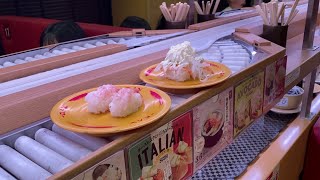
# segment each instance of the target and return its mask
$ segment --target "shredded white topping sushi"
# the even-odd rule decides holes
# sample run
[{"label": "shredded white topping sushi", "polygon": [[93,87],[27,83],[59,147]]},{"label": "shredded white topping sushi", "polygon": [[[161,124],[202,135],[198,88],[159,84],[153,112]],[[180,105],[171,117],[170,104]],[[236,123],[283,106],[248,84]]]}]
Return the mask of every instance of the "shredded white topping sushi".
[{"label": "shredded white topping sushi", "polygon": [[177,81],[184,81],[188,80],[192,78],[194,79],[198,79],[201,81],[205,81],[209,78],[213,76],[213,72],[210,71],[209,64],[204,63],[204,59],[200,57],[196,57],[196,53],[189,42],[187,41],[182,43],[171,47],[164,61],[163,61],[156,67],[155,71],[162,71],[164,76],[169,79]]}]

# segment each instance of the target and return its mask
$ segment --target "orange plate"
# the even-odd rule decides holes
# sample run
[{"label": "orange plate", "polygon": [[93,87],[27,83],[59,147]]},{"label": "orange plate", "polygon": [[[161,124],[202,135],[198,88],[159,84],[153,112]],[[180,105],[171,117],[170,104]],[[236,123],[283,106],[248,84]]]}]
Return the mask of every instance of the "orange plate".
[{"label": "orange plate", "polygon": [[208,61],[204,61],[212,66],[209,67],[218,75],[215,75],[210,78],[205,82],[201,82],[200,80],[190,80],[182,82],[180,82],[168,79],[160,76],[163,72],[155,72],[154,70],[158,64],[153,65],[141,71],[140,75],[140,79],[146,83],[147,83],[160,88],[173,89],[190,89],[201,88],[211,86],[222,82],[229,78],[229,77],[232,73],[230,69],[226,66],[220,63]]},{"label": "orange plate", "polygon": [[57,103],[53,108],[50,115],[53,122],[59,126],[65,129],[76,132],[97,135],[106,135],[115,133],[122,132],[134,129],[144,126],[153,122],[164,116],[169,110],[171,106],[171,99],[167,94],[160,90],[149,87],[137,85],[115,85],[120,88],[126,87],[138,89],[143,99],[143,104],[138,111],[124,118],[120,118],[112,117],[110,112],[105,113],[96,115],[88,112],[87,108],[87,104],[84,99],[87,93],[96,90],[96,88],[85,90],[74,94],[65,98]]}]

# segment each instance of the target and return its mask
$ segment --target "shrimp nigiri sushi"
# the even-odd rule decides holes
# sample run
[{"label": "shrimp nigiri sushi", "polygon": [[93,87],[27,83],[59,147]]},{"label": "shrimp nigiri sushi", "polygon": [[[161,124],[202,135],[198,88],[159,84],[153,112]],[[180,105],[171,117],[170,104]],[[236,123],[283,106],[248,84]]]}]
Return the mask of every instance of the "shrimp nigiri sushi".
[{"label": "shrimp nigiri sushi", "polygon": [[140,94],[136,92],[132,89],[128,88],[122,88],[114,95],[110,104],[109,107],[110,112],[113,117],[125,117],[137,111],[139,111],[138,110],[142,104],[142,98]]},{"label": "shrimp nigiri sushi", "polygon": [[104,86],[100,86],[96,91],[93,91],[87,94],[85,98],[85,100],[88,104],[88,111],[92,113],[97,114],[104,113],[109,110],[109,105],[111,102],[113,98],[114,94],[116,94],[119,90],[118,88],[112,85],[102,85]]}]

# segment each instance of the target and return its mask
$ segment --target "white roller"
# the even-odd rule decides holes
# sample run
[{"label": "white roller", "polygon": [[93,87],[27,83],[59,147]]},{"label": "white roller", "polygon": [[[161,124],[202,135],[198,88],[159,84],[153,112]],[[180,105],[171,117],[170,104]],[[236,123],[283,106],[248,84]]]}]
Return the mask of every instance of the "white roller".
[{"label": "white roller", "polygon": [[228,46],[230,45],[226,46],[228,45],[224,46],[219,46],[220,49],[242,49],[244,48],[240,45],[234,45]]},{"label": "white roller", "polygon": [[16,178],[15,178],[10,174],[0,167],[0,180],[16,180]]},{"label": "white roller", "polygon": [[225,57],[250,57],[249,53],[238,53],[226,52],[222,55]]},{"label": "white roller", "polygon": [[52,53],[57,55],[61,55],[66,54],[68,53],[58,50],[53,50]]},{"label": "white roller", "polygon": [[0,154],[1,156],[0,161],[0,165],[9,172],[19,179],[24,180],[39,180],[46,179],[52,175],[52,174],[47,171],[39,166],[16,151],[10,147],[5,145],[0,145]]},{"label": "white roller", "polygon": [[62,48],[64,49],[61,49],[61,51],[69,53],[73,52],[77,52],[76,51],[71,49],[66,48]]},{"label": "white roller", "polygon": [[211,48],[206,51],[209,53],[221,54],[221,51],[219,49],[215,49]]},{"label": "white roller", "polygon": [[88,149],[62,136],[47,129],[43,128],[37,131],[35,135],[35,140],[55,151],[60,154],[69,159],[75,162],[91,153],[92,152]]},{"label": "white roller", "polygon": [[221,52],[224,53],[228,52],[231,53],[244,53],[248,52],[244,49],[221,49]]},{"label": "white roller", "polygon": [[[116,42],[112,40],[108,40],[107,43],[108,44],[118,44]],[[120,42],[120,41],[119,40],[119,42]]]},{"label": "white roller", "polygon": [[54,54],[49,52],[45,52],[44,55],[44,56],[49,57],[53,57],[57,55]]},{"label": "white roller", "polygon": [[97,46],[103,46],[107,44],[104,43],[99,41],[94,44]]},{"label": "white roller", "polygon": [[126,41],[124,38],[121,38],[119,41],[119,43],[122,43]]},{"label": "white roller", "polygon": [[93,48],[97,47],[91,44],[87,43],[83,45],[85,46],[83,47],[88,48]]},{"label": "white roller", "polygon": [[69,131],[63,129],[54,124],[52,128],[52,131],[61,135],[83,146],[93,151],[94,151],[107,144],[108,142],[108,141],[102,138],[91,136],[84,134],[76,133]]},{"label": "white roller", "polygon": [[6,67],[8,67],[16,65],[17,64],[7,61],[5,62],[4,62],[3,66]]},{"label": "white roller", "polygon": [[13,62],[16,64],[22,64],[26,63],[26,61],[19,59],[17,59]]},{"label": "white roller", "polygon": [[27,57],[26,56],[25,61],[34,61],[38,59],[31,57]]},{"label": "white roller", "polygon": [[16,140],[14,145],[16,150],[18,151],[22,154],[48,171],[53,174],[58,172],[73,164],[73,162],[64,157],[45,146],[30,138],[26,136],[21,136]]},{"label": "white roller", "polygon": [[85,50],[86,48],[78,46],[73,46],[72,49],[77,50]]},{"label": "white roller", "polygon": [[233,66],[238,66],[245,67],[249,64],[248,63],[247,61],[230,61],[222,60],[222,63],[228,66],[230,65]]},{"label": "white roller", "polygon": [[43,59],[48,58],[46,56],[40,55],[35,55],[34,57],[38,59]]}]

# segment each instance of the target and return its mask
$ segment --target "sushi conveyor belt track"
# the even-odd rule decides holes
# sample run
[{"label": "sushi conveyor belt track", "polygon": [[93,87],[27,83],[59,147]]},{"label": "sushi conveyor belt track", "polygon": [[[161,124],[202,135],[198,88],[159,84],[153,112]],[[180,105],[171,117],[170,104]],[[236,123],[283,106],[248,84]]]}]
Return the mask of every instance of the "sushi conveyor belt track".
[{"label": "sushi conveyor belt track", "polygon": [[[5,179],[40,179],[38,180],[45,179],[69,166],[103,146],[118,138],[118,136],[113,136],[106,138],[99,138],[88,135],[77,133],[62,129],[53,123],[50,118],[46,118],[35,123],[0,136],[0,180]],[[171,109],[182,103],[194,94],[182,95],[177,95],[169,94],[172,101]],[[142,85],[150,86],[143,83],[138,83]],[[26,169],[22,171],[21,169]]]},{"label": "sushi conveyor belt track", "polygon": [[[206,59],[206,60],[218,62],[222,63],[228,66],[232,71],[233,74],[247,67],[252,61],[253,57],[257,54],[264,54],[264,53],[260,51],[257,53],[257,50],[253,47],[243,42],[235,40],[232,36],[227,36],[219,40],[214,43],[209,43],[204,48],[198,49],[198,54]],[[14,92],[18,92],[31,87],[36,83],[31,81],[29,84],[24,84],[18,85],[12,81],[7,83],[3,83],[0,87],[0,97],[10,94]],[[44,83],[48,79],[42,80]]]},{"label": "sushi conveyor belt track", "polygon": [[[257,16],[243,20],[200,31],[188,34],[183,35],[173,38],[164,40],[154,43],[122,52],[114,54],[107,56],[97,58],[63,67],[40,73],[13,80],[6,82],[0,83],[0,96],[3,96],[18,92],[42,85],[54,82],[63,79],[74,76],[91,71],[104,67],[123,62],[139,57],[164,50],[168,48],[173,45],[175,45],[184,41],[190,41],[193,47],[197,49],[202,49],[212,44],[211,42],[217,40],[222,37],[227,36],[233,33],[235,28],[249,24],[253,23],[257,23],[261,22],[261,18]],[[297,8],[301,13],[306,12],[307,3],[303,5],[297,6]],[[10,91],[5,90],[10,88]],[[287,16],[290,13],[286,13]]]},{"label": "sushi conveyor belt track", "polygon": [[81,40],[76,42],[68,43],[63,44],[53,48],[52,49],[46,48],[25,53],[21,54],[13,55],[13,57],[8,58],[6,57],[0,58],[0,69],[30,62],[35,61],[41,60],[45,60],[48,58],[66,54],[84,50],[93,48],[110,44],[121,44],[125,45],[130,49],[137,47],[143,46],[159,41],[179,36],[184,34],[188,32],[179,32],[175,33],[160,35],[151,36],[137,37],[132,37],[114,38],[116,37],[108,38],[110,37],[95,38],[91,40]]}]

